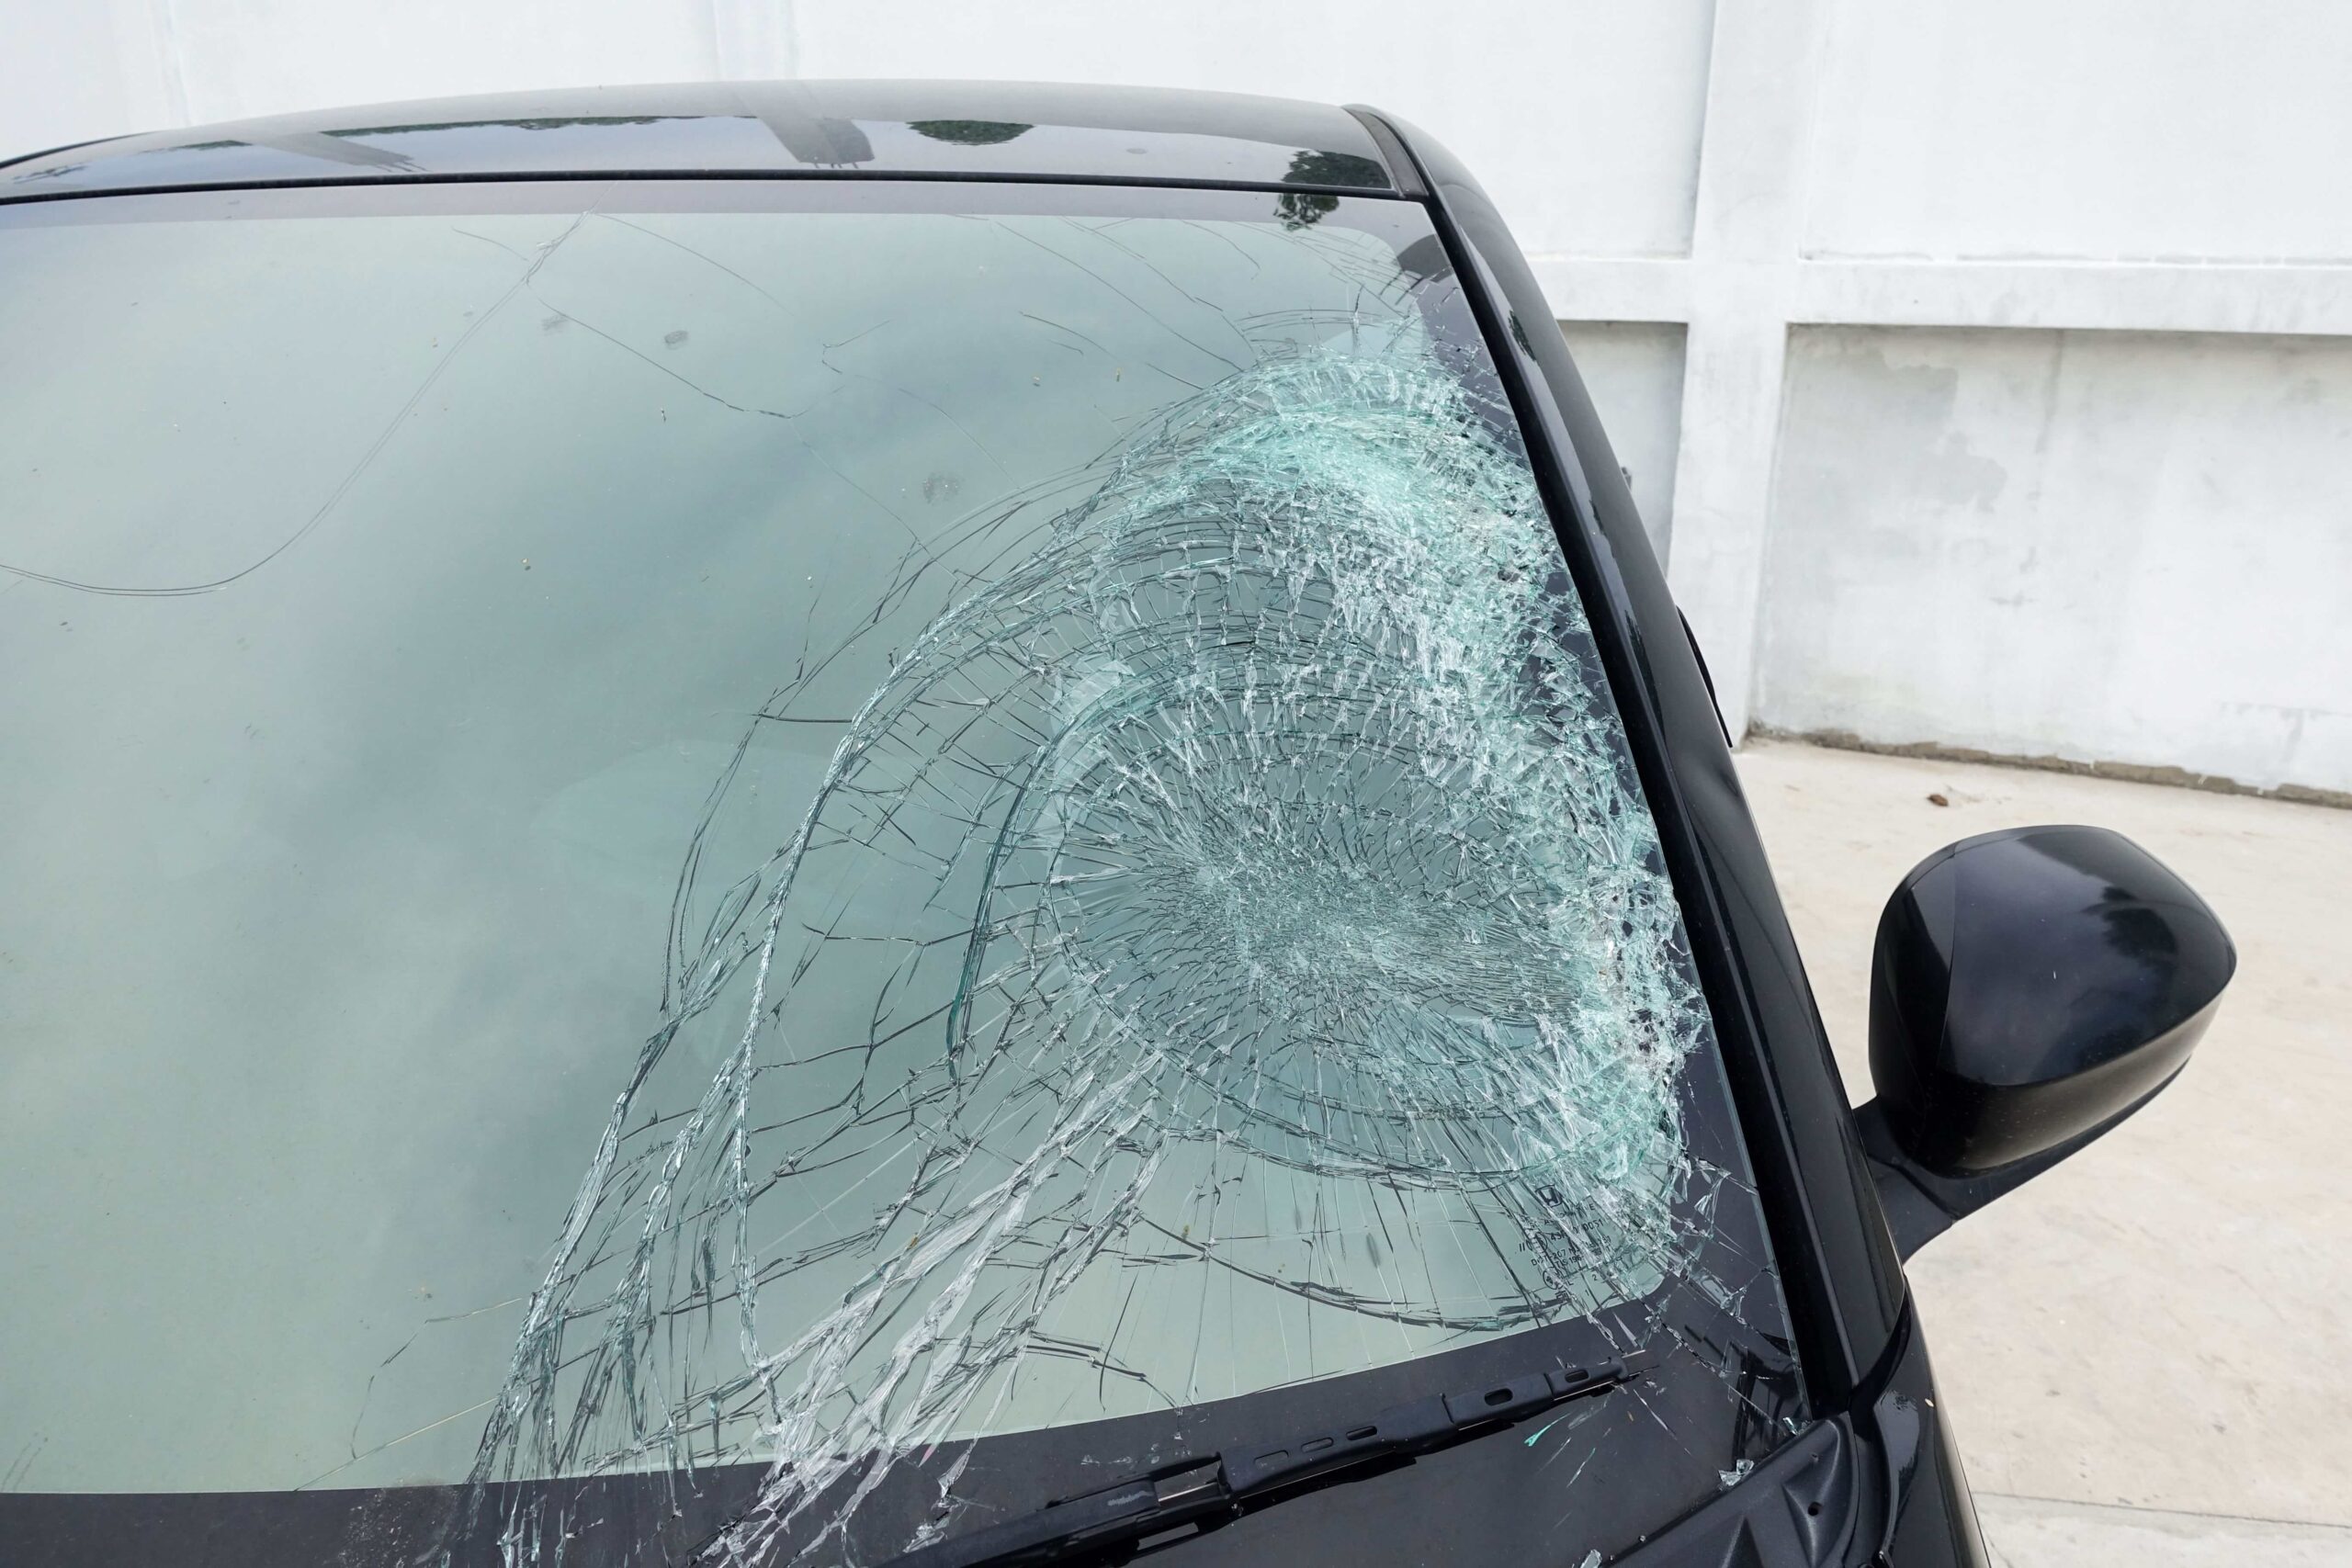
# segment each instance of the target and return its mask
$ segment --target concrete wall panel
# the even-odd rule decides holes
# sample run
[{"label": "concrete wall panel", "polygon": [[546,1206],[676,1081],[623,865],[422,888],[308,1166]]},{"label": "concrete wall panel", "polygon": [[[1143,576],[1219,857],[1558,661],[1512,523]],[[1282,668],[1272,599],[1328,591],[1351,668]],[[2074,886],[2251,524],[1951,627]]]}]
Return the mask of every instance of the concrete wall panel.
[{"label": "concrete wall panel", "polygon": [[1846,731],[1877,742],[1931,741],[2008,754],[2174,766],[2256,784],[2352,790],[2352,341],[2133,333],[1811,328],[1792,333],[1758,646],[1757,718],[1777,728]]},{"label": "concrete wall panel", "polygon": [[1649,538],[1662,563],[1668,558],[1671,526],[1674,474],[1679,438],[1685,332],[1679,323],[1619,322],[1564,322],[1560,325],[1621,466],[1630,474],[1632,491]]},{"label": "concrete wall panel", "polygon": [[1818,88],[1807,254],[1940,258],[2336,261],[2352,258],[2352,6],[2331,0],[1840,0],[1835,10]]}]

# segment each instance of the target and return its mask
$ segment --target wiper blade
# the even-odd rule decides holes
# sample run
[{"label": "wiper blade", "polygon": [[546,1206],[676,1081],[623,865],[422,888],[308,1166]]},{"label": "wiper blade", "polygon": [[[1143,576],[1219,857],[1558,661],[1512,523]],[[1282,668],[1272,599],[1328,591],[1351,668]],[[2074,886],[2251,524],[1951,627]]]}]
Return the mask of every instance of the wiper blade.
[{"label": "wiper blade", "polygon": [[1571,1400],[1604,1392],[1637,1376],[1652,1359],[1645,1351],[1595,1367],[1533,1371],[1459,1393],[1430,1396],[1385,1408],[1369,1421],[1269,1444],[1247,1444],[1183,1458],[1101,1489],[1048,1503],[1035,1513],[915,1550],[892,1561],[887,1568],[1016,1568],[1020,1565],[1058,1562],[1124,1547],[1189,1524],[1210,1529],[1291,1487],[1391,1460],[1430,1452]]}]

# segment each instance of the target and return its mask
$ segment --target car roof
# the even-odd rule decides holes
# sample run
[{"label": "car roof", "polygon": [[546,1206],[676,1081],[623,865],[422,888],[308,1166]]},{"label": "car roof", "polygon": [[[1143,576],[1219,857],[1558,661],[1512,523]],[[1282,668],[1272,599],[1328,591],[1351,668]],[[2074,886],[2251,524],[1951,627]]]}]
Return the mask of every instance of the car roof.
[{"label": "car roof", "polygon": [[465,97],[311,112],[98,141],[0,163],[0,202],[168,189],[484,179],[872,177],[1210,186],[1380,195],[1413,188],[1362,119],[1336,107],[1232,94],[1046,84],[854,81],[790,81],[586,88]]}]

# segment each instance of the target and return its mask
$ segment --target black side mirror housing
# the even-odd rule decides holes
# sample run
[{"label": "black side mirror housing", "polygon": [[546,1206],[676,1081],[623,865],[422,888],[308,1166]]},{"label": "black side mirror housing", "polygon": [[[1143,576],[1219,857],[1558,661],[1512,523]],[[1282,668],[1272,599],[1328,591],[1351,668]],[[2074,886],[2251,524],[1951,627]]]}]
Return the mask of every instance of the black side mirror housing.
[{"label": "black side mirror housing", "polygon": [[2092,827],[2048,826],[2003,830],[1959,841],[1930,856],[1905,877],[1884,909],[1877,932],[1870,1014],[1870,1062],[1877,1097],[1855,1114],[1899,1253],[1905,1257],[1956,1220],[2055,1164],[2145,1104],[2179,1072],[2211,1020],[2235,965],[2235,950],[2213,912],[2170,870],[2120,834]]}]

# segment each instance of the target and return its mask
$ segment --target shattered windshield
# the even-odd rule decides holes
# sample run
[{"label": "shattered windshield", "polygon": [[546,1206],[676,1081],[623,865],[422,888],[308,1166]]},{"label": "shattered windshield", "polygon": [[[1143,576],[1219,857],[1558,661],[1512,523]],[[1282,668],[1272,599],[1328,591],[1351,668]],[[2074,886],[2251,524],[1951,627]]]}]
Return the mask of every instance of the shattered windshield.
[{"label": "shattered windshield", "polygon": [[1347,1506],[1396,1508],[1396,1556],[1428,1561],[1412,1487],[1483,1488],[1566,1561],[1653,1531],[1786,1438],[1800,1413],[1783,1309],[1674,897],[1578,601],[1487,352],[1424,210],[1377,197],[961,186],[639,186],[258,193],[55,203],[0,217],[0,1111],[11,1285],[0,1303],[0,1526],[74,1543],[119,1527],[233,1532],[244,1562],[873,1563],[1180,1454],[1489,1375],[1653,1351],[1644,1377],[1545,1426],[1363,1483]]}]

